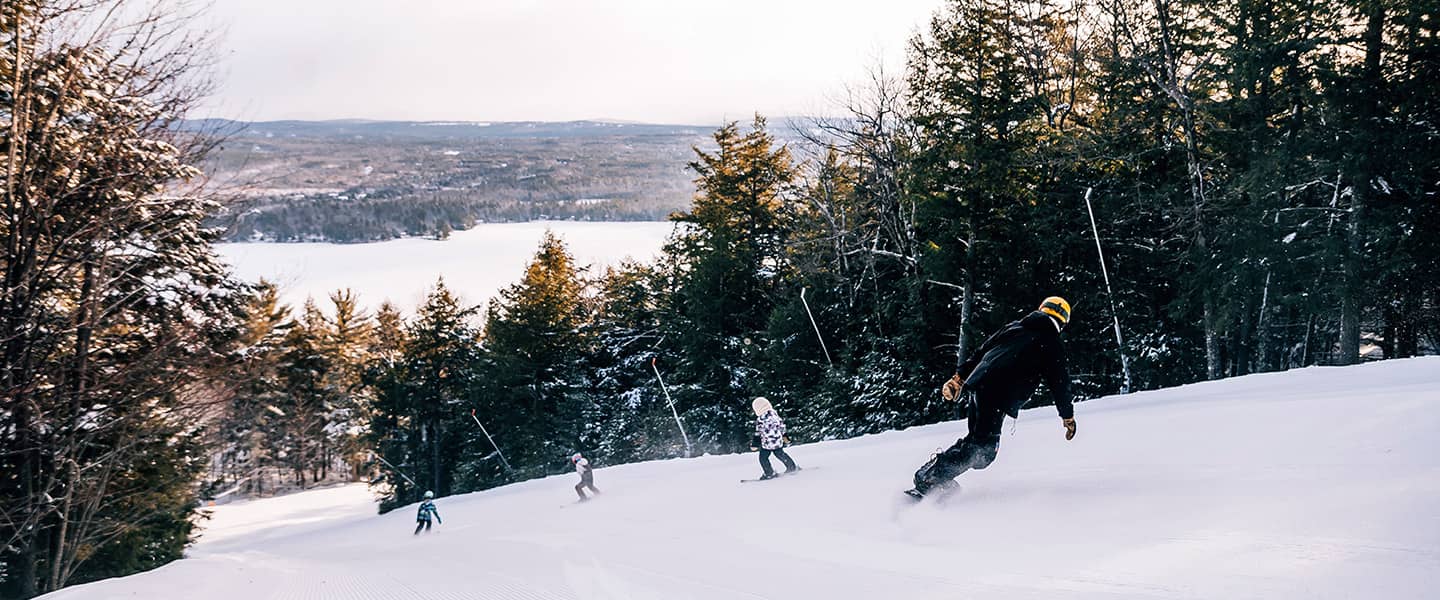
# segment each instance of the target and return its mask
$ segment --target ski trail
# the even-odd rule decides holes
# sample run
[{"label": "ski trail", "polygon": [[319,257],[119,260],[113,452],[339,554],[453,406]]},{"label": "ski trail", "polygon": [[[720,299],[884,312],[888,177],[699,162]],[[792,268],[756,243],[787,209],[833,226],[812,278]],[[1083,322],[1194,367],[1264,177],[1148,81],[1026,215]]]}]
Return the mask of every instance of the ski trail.
[{"label": "ski trail", "polygon": [[580,509],[559,509],[574,498],[572,473],[436,501],[445,522],[414,537],[414,505],[376,516],[372,497],[363,488],[337,489],[218,507],[192,557],[148,573],[73,587],[44,597],[48,600],[472,600],[646,600],[947,599],[1274,599],[1432,598],[1440,587],[1440,356],[1347,367],[1271,373],[1081,403],[1076,408],[1079,436],[1067,443],[1052,407],[1026,411],[1005,433],[994,465],[962,475],[963,490],[946,502],[895,507],[915,468],[966,431],[961,421],[790,448],[797,463],[810,466],[792,480],[752,485],[735,482],[758,471],[754,453],[602,467],[594,475],[606,495]]}]

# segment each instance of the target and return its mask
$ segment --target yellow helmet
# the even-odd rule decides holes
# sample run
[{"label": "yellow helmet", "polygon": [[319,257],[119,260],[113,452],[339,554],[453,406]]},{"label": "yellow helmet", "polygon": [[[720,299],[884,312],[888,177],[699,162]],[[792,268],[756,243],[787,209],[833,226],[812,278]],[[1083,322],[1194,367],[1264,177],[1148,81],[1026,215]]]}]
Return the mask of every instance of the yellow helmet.
[{"label": "yellow helmet", "polygon": [[1067,325],[1070,318],[1070,304],[1064,299],[1057,296],[1053,296],[1045,298],[1038,310],[1057,319],[1062,326]]}]

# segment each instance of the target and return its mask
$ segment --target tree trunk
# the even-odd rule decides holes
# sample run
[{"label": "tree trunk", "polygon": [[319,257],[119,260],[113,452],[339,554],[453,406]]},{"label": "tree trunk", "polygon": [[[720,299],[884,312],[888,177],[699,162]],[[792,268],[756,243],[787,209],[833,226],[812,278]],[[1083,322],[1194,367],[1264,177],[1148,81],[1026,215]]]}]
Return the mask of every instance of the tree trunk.
[{"label": "tree trunk", "polygon": [[[976,255],[976,237],[973,232],[973,223],[971,224],[972,231],[965,250],[965,269],[962,281],[962,301],[959,332],[957,347],[957,363],[968,358],[971,344],[969,331],[974,305],[974,262]],[[965,377],[969,374],[960,374]]]},{"label": "tree trunk", "polygon": [[1357,138],[1359,151],[1355,159],[1355,176],[1351,178],[1352,184],[1351,204],[1346,236],[1346,250],[1343,262],[1343,294],[1341,304],[1341,327],[1337,363],[1343,365],[1354,364],[1360,361],[1361,313],[1363,309],[1361,298],[1365,285],[1362,272],[1365,228],[1365,214],[1374,177],[1374,160],[1370,153],[1380,141],[1377,129],[1379,125],[1379,99],[1382,95],[1381,61],[1383,50],[1383,32],[1386,13],[1384,3],[1376,1],[1370,4],[1364,41],[1365,53],[1361,89],[1365,90],[1359,111]]},{"label": "tree trunk", "polygon": [[434,423],[430,425],[430,433],[432,472],[432,485],[431,489],[438,493],[440,489],[441,473],[440,452],[439,433]]}]

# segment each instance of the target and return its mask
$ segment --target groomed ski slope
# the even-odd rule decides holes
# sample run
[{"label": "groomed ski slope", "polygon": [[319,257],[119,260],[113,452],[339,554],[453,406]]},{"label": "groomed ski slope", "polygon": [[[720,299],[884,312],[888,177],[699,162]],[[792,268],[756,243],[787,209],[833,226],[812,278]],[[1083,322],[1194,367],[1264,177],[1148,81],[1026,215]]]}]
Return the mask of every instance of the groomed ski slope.
[{"label": "groomed ski slope", "polygon": [[412,537],[414,506],[376,517],[363,488],[353,486],[218,508],[209,532],[184,560],[145,574],[80,586],[45,597],[54,600],[122,598],[206,600],[716,599],[927,598],[1440,598],[1440,356],[1343,368],[1311,368],[1101,399],[1077,405],[1078,437],[1068,444],[1052,407],[1026,411],[1013,431],[1008,420],[998,459],[991,468],[962,476],[963,494],[946,506],[919,505],[896,513],[896,501],[916,466],[963,431],[959,421],[849,440],[796,446],[790,454],[814,471],[770,482],[738,484],[758,472],[754,453],[601,468],[595,481],[606,494],[595,502],[573,506],[573,474],[437,501],[444,522],[432,534]]}]

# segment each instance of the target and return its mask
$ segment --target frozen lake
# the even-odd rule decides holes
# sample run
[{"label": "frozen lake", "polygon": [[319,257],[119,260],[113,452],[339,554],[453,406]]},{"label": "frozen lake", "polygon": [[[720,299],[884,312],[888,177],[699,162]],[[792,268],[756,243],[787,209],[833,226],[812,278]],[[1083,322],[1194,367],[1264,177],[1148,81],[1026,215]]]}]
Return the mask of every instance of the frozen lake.
[{"label": "frozen lake", "polygon": [[217,250],[234,268],[237,277],[254,282],[263,277],[281,286],[283,300],[298,309],[309,296],[325,307],[329,292],[348,287],[357,293],[362,304],[372,309],[388,298],[408,314],[418,305],[440,276],[467,304],[482,305],[502,288],[519,281],[545,230],[552,230],[563,239],[579,264],[592,266],[592,273],[630,257],[644,261],[656,256],[674,224],[667,222],[592,222],[546,221],[522,223],[482,224],[468,230],[454,232],[447,241],[413,238],[362,244],[298,243],[218,243]]}]

